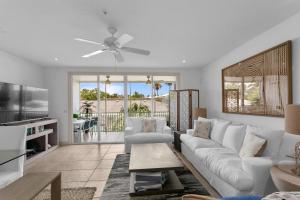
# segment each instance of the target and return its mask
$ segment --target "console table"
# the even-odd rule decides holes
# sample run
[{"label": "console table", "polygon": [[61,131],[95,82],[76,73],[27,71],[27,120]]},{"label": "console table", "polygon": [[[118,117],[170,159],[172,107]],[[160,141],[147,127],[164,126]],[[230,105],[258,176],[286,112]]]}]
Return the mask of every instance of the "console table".
[{"label": "console table", "polygon": [[30,147],[34,145],[39,147],[39,150],[33,154],[27,154],[25,164],[28,164],[33,161],[37,158],[42,156],[46,154],[51,151],[55,150],[58,147],[59,143],[59,139],[58,126],[57,119],[53,119],[47,118],[48,119],[43,119],[28,121],[23,121],[11,123],[8,124],[3,126],[0,126],[0,132],[10,132],[14,131],[16,126],[21,127],[22,127],[20,134],[24,134],[25,131],[26,135],[26,148],[29,149],[33,149]]}]

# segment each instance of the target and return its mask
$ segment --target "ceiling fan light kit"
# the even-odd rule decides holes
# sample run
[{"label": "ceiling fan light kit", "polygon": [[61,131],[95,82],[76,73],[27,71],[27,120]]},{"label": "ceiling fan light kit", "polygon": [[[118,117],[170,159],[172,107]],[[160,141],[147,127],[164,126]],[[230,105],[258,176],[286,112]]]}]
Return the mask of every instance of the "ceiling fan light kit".
[{"label": "ceiling fan light kit", "polygon": [[108,27],[108,32],[112,35],[109,37],[104,39],[104,42],[102,43],[97,42],[80,38],[75,38],[76,41],[92,44],[104,47],[104,48],[90,53],[82,56],[84,58],[88,58],[107,51],[111,52],[114,56],[116,60],[116,61],[121,62],[125,61],[120,51],[123,51],[136,54],[143,55],[147,56],[150,55],[150,51],[148,50],[141,49],[123,46],[132,40],[134,39],[134,37],[128,34],[123,34],[119,37],[115,37],[114,35],[116,34],[117,30],[115,27]]},{"label": "ceiling fan light kit", "polygon": [[110,78],[109,80],[110,76],[108,75],[106,76],[107,80],[106,78],[105,83],[106,85],[110,85],[111,83]]},{"label": "ceiling fan light kit", "polygon": [[146,84],[148,84],[148,85],[152,84],[151,79],[150,81],[150,76],[148,74]]}]

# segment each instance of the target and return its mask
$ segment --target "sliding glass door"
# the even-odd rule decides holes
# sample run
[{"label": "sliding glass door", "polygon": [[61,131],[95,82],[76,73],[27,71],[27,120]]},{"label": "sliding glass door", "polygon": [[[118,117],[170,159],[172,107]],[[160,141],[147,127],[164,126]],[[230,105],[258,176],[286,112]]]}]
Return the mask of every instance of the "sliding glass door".
[{"label": "sliding glass door", "polygon": [[140,75],[120,75],[103,74],[99,75],[72,75],[73,111],[73,118],[72,122],[73,126],[73,143],[122,143],[126,117],[162,117],[169,121],[169,91],[176,88],[176,76],[162,76]]},{"label": "sliding glass door", "polygon": [[100,78],[100,111],[99,111],[101,123],[100,124],[100,131],[104,133],[116,133],[123,132],[124,128],[124,76],[116,75],[101,75]]}]

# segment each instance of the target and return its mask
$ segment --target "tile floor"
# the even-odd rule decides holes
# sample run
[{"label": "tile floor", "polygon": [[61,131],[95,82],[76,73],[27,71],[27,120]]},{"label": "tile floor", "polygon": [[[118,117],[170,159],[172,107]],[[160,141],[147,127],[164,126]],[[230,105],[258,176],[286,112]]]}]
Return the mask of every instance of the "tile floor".
[{"label": "tile floor", "polygon": [[116,155],[124,152],[124,144],[91,144],[89,145],[74,145],[62,146],[52,152],[28,165],[25,168],[25,173],[36,172],[62,171],[62,187],[96,187],[97,189],[93,200],[99,200],[112,166]]},{"label": "tile floor", "polygon": [[[106,144],[123,144],[124,142],[124,133],[122,132],[106,132],[108,133],[102,132],[100,134],[100,138],[98,137],[98,133],[96,132],[85,133],[81,132],[74,132],[74,140],[76,144],[87,143],[98,143],[98,142]],[[81,138],[78,137],[80,136]]]}]

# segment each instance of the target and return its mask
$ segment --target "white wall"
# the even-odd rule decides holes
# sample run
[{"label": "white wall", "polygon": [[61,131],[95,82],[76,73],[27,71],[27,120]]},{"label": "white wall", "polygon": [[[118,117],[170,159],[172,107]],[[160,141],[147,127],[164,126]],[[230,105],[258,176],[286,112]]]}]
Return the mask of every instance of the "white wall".
[{"label": "white wall", "polygon": [[282,23],[259,35],[251,40],[208,65],[201,70],[201,75],[202,77],[200,87],[200,104],[208,108],[208,117],[217,117],[245,123],[252,124],[264,127],[276,129],[284,129],[284,118],[279,118],[244,115],[230,114],[222,113],[222,103],[221,80],[221,70],[225,67],[238,62],[255,54],[288,40],[292,40],[293,62],[293,103],[300,103],[300,62],[300,12]]},{"label": "white wall", "polygon": [[122,73],[158,73],[156,74],[165,73],[178,73],[179,75],[180,88],[184,88],[199,89],[200,79],[199,80],[200,69],[165,69],[129,68],[118,68],[120,69],[112,68],[59,68],[47,67],[45,70],[45,82],[46,86],[49,90],[49,108],[50,116],[53,117],[58,118],[59,122],[60,130],[60,141],[63,143],[68,143],[69,138],[68,133],[68,72],[86,72],[90,73],[97,72]]},{"label": "white wall", "polygon": [[0,51],[0,82],[5,82],[18,84],[44,88],[44,69],[38,65],[33,63],[29,61],[2,51]]},{"label": "white wall", "polygon": [[72,86],[73,84],[73,92],[72,90],[73,94],[72,92],[73,99],[72,97],[73,101],[73,113],[78,113],[80,109],[80,85],[79,81],[73,81]]}]

